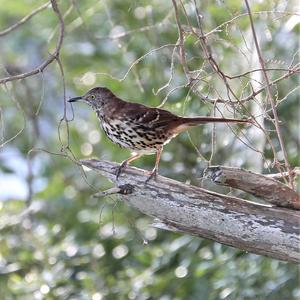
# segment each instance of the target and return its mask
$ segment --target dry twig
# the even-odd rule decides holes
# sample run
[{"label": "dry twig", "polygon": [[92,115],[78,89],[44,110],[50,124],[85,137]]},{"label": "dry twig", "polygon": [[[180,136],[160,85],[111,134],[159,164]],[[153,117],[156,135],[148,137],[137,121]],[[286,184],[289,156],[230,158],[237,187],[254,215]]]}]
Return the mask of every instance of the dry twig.
[{"label": "dry twig", "polygon": [[51,0],[52,9],[57,16],[59,20],[60,26],[60,31],[58,40],[54,52],[50,54],[49,58],[37,67],[33,69],[32,70],[21,74],[9,76],[4,78],[0,79],[0,84],[4,84],[11,81],[23,79],[43,72],[48,65],[50,64],[59,57],[60,49],[61,49],[64,37],[64,22],[63,17],[58,7],[56,0]]},{"label": "dry twig", "polygon": [[16,23],[9,27],[4,30],[0,31],[0,37],[2,37],[10,33],[21,26],[22,25],[28,21],[34,16],[40,12],[44,10],[49,6],[50,2],[49,0],[48,2],[39,7],[31,12],[30,14],[26,16]]},{"label": "dry twig", "polygon": [[[274,100],[273,99],[270,84],[269,78],[265,69],[265,65],[263,57],[260,48],[257,38],[257,36],[254,25],[250,7],[248,1],[249,0],[245,0],[245,2],[249,16],[251,28],[257,53],[264,77],[265,78],[267,95],[268,95],[268,99],[271,105],[273,114],[274,116],[274,123],[276,130],[281,149],[283,153],[284,158],[285,166],[289,173],[289,183],[292,188],[294,188],[293,176],[292,175],[292,170],[289,163],[288,159],[288,155],[286,149],[281,132],[280,126],[279,123],[279,119]],[[276,161],[278,161],[277,154],[275,157]]]}]

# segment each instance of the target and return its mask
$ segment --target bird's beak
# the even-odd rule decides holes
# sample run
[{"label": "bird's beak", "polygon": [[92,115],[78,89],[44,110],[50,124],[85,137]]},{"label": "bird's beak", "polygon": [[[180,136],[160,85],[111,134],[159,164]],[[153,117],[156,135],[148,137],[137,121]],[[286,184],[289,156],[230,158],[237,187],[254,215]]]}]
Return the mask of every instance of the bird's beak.
[{"label": "bird's beak", "polygon": [[80,97],[75,97],[68,100],[68,102],[75,102],[83,99],[82,96],[78,96]]}]

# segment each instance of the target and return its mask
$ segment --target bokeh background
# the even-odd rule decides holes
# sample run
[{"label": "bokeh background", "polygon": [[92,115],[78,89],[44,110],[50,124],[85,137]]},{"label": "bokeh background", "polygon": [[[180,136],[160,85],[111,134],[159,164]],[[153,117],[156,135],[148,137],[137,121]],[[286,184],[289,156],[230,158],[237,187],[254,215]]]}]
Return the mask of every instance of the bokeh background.
[{"label": "bokeh background", "polygon": [[[164,108],[182,115],[211,115],[216,111],[214,105],[201,99],[185,87],[186,79],[178,58],[173,52],[178,36],[172,1],[95,1],[62,0],[57,3],[64,17],[65,35],[60,57],[64,77],[56,61],[48,66],[44,72],[21,81],[9,82],[0,86],[0,299],[90,299],[94,300],[113,299],[300,299],[299,266],[244,252],[204,239],[158,230],[151,226],[151,219],[129,208],[116,197],[93,199],[91,194],[113,186],[106,179],[77,165],[75,160],[93,157],[120,162],[130,154],[112,144],[104,135],[93,112],[83,104],[64,106],[64,81],[67,97],[81,95],[94,86],[107,86],[122,98],[156,107],[168,96]],[[234,132],[225,126],[219,125],[215,129],[211,126],[199,127],[181,135],[165,147],[159,174],[218,191],[248,197],[240,193],[218,188],[201,179],[201,173],[208,163],[242,167],[261,172],[278,172],[271,164],[274,156],[263,132],[252,128],[235,128]],[[205,32],[209,32],[221,24],[237,16],[242,15],[210,35],[209,43],[218,62],[225,73],[233,75],[243,73],[258,66],[247,15],[243,1],[206,1],[196,2],[202,16]],[[285,73],[281,70],[297,63],[300,25],[296,1],[251,1],[255,24],[264,56],[273,70],[269,75],[272,81]],[[49,6],[17,29],[0,37],[0,78],[30,70],[46,59],[55,47],[59,31],[57,16]],[[299,126],[298,121],[299,105],[297,76],[292,76],[273,87],[285,141],[291,166],[299,165]],[[198,87],[199,92],[212,98],[227,96],[222,82],[204,67],[204,60],[196,40],[187,36],[186,43],[188,66],[198,75],[204,76]],[[24,0],[0,1],[0,31],[10,26],[44,3],[43,1]],[[249,109],[258,119],[269,114],[264,93],[240,108],[237,116],[244,116]],[[254,87],[262,78],[256,73],[231,82],[240,97],[251,92],[250,78]],[[197,26],[193,1],[183,1],[191,24]],[[149,155],[137,161],[136,166],[151,170],[155,158]],[[270,123],[265,123],[281,160],[282,154]],[[220,104],[218,108],[228,116],[232,116],[232,108]],[[169,85],[157,94],[158,89],[167,83],[172,73],[173,75]],[[243,143],[246,139],[257,151],[252,150]],[[187,25],[183,15],[182,22]]]}]

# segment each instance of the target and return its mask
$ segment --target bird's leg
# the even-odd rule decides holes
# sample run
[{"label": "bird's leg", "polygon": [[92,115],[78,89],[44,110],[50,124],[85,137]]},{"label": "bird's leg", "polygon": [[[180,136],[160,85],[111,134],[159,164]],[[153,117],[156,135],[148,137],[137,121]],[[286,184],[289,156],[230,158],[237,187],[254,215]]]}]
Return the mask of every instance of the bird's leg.
[{"label": "bird's leg", "polygon": [[122,162],[118,168],[117,166],[116,176],[116,178],[117,180],[122,170],[127,166],[133,161],[137,159],[143,155],[141,154],[135,153],[137,154],[135,154]]},{"label": "bird's leg", "polygon": [[151,172],[150,172],[149,176],[146,180],[145,183],[146,183],[151,180],[151,178],[157,179],[155,178],[157,178],[158,168],[161,156],[163,149],[163,147],[161,147],[157,150],[156,155],[156,159],[155,166]]}]

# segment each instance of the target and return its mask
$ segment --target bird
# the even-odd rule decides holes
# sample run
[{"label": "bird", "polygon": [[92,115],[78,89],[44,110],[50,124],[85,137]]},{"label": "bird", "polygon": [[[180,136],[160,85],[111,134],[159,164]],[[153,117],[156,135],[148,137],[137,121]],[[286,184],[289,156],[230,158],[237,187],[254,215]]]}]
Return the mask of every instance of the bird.
[{"label": "bird", "polygon": [[154,167],[146,181],[147,183],[152,177],[156,178],[158,173],[158,168],[163,148],[168,142],[179,134],[194,126],[209,123],[251,123],[251,119],[245,119],[225,118],[201,116],[197,117],[182,117],[174,114],[166,110],[154,107],[149,107],[141,104],[129,102],[121,99],[114,94],[111,90],[105,87],[94,87],[88,91],[85,95],[68,99],[70,103],[81,101],[86,103],[95,111],[100,122],[100,124],[106,135],[112,142],[123,148],[131,149],[133,155],[121,163],[116,172],[116,177],[117,181],[122,170],[127,167],[130,163],[144,155],[152,154],[156,154],[156,159]]}]

